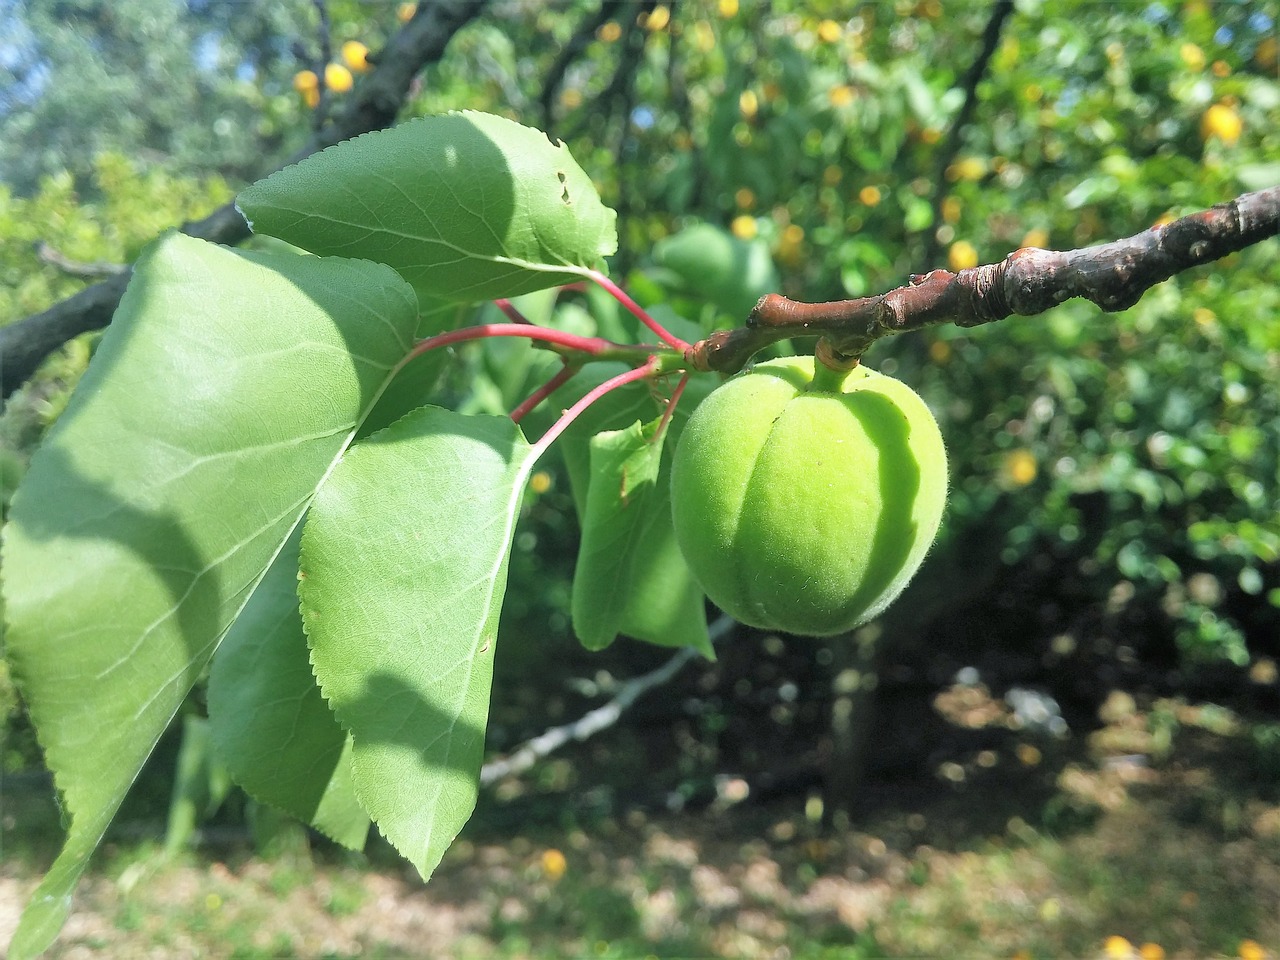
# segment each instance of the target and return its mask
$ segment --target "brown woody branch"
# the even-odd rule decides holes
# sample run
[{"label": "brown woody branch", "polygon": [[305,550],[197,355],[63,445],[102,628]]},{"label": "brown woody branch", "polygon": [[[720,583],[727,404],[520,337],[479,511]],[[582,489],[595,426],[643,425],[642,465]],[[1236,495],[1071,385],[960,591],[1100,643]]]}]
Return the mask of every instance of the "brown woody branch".
[{"label": "brown woody branch", "polygon": [[[479,13],[488,0],[437,0],[421,6],[419,12],[392,37],[385,48],[369,60],[375,65],[347,99],[345,109],[315,134],[308,146],[286,162],[291,163],[332,144],[393,124],[423,66],[440,60],[452,36]],[[0,329],[0,397],[7,397],[31,376],[47,355],[75,336],[108,325],[128,282],[129,268],[119,274],[83,290],[43,311]],[[201,220],[184,224],[180,230],[189,235],[216,243],[237,244],[249,236],[248,226],[230,202]]]},{"label": "brown woody branch", "polygon": [[1029,247],[1016,250],[999,263],[978,266],[955,273],[943,269],[911,277],[908,284],[878,296],[816,304],[800,303],[774,293],[762,297],[742,328],[718,332],[694,345],[685,356],[694,369],[731,373],[741,369],[756,352],[780,340],[801,336],[822,336],[829,342],[823,358],[829,362],[852,364],[880,337],[949,322],[968,328],[1016,315],[1033,316],[1074,297],[1086,298],[1108,313],[1129,308],[1151,287],[1177,273],[1210,262],[1280,234],[1280,190],[1280,186],[1248,194],[1131,237],[1078,250],[1058,252]]}]

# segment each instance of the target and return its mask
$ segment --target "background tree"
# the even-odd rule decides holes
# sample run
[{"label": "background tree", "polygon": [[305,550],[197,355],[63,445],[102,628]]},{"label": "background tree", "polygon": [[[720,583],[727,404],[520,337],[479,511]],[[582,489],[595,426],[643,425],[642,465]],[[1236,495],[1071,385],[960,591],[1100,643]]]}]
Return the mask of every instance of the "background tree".
[{"label": "background tree", "polygon": [[[823,300],[881,292],[935,266],[995,261],[1019,245],[1067,248],[1113,238],[1277,181],[1274,15],[1264,4],[1149,6],[1142,11],[1020,8],[1002,17],[987,67],[967,86],[996,20],[993,9],[864,5],[853,14],[812,4],[586,5],[496,7],[456,36],[447,57],[425,73],[407,113],[471,106],[544,118],[623,212],[623,254],[614,271],[645,305],[716,327],[738,326],[757,295],[777,288],[800,299]],[[1275,370],[1276,261],[1267,244],[1176,279],[1114,318],[1074,301],[1037,320],[1011,320],[973,333],[949,326],[877,344],[868,362],[915,385],[938,412],[957,473],[946,534],[903,609],[863,633],[858,650],[888,636],[880,671],[889,705],[911,688],[933,691],[968,666],[996,692],[1031,684],[1055,695],[1071,728],[1088,727],[1098,702],[1117,684],[1137,691],[1229,694],[1276,654],[1272,626],[1280,594]],[[650,779],[697,796],[722,764],[805,791],[839,740],[826,718],[848,707],[848,647],[821,644],[790,656],[766,679],[751,660],[769,661],[770,637],[748,635],[702,677],[718,692],[697,716],[672,720],[679,764]],[[551,472],[512,562],[511,628],[541,642],[509,642],[499,668],[515,691],[548,646],[585,673],[600,661],[579,660],[566,629],[574,533],[566,477]],[[507,412],[533,374],[497,346],[466,357],[447,380],[444,395],[465,410]],[[514,746],[529,708],[544,697],[536,688],[498,705],[493,747]],[[387,10],[361,30],[361,8],[332,5],[330,42],[393,29]],[[306,103],[289,88],[292,70],[317,66],[311,54],[276,61],[276,90],[300,118]],[[794,685],[796,707],[762,731],[759,705],[784,681]],[[146,232],[116,250],[62,251],[81,263],[131,258]],[[636,646],[605,655],[619,671],[648,667],[652,653]],[[64,267],[29,262],[22,272],[73,285]],[[38,380],[7,416],[18,417],[40,397]],[[609,320],[566,309],[586,333]],[[317,48],[312,27],[289,42]],[[780,752],[797,759],[784,771],[773,770]],[[13,455],[19,473],[30,434]],[[968,101],[970,124],[954,125]]]}]

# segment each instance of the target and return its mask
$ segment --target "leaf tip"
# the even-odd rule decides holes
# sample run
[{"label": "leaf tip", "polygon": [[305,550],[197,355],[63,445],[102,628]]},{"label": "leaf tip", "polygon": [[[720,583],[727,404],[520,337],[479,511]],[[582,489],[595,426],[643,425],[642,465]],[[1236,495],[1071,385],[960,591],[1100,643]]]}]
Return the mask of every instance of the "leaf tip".
[{"label": "leaf tip", "polygon": [[254,233],[254,221],[245,211],[241,205],[239,194],[233,204],[236,211],[246,223],[249,230]]}]

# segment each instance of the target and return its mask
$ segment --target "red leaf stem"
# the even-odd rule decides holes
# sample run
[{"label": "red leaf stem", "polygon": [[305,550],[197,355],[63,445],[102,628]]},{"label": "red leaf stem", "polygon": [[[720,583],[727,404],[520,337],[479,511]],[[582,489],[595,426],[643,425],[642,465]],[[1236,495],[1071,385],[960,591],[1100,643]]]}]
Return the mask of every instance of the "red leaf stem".
[{"label": "red leaf stem", "polygon": [[507,298],[498,298],[493,301],[494,305],[508,317],[512,322],[520,324],[532,324]]},{"label": "red leaf stem", "polygon": [[577,417],[598,399],[611,391],[627,384],[656,374],[659,370],[657,357],[651,357],[647,363],[624,372],[606,381],[594,388],[582,397],[559,418],[533,446],[535,457],[540,457],[554,440],[570,426]]},{"label": "red leaf stem", "polygon": [[614,282],[599,271],[591,270],[588,275],[662,340],[667,345],[682,353],[693,346],[672,334],[656,320]]},{"label": "red leaf stem", "polygon": [[479,324],[444,333],[419,341],[406,359],[411,359],[430,350],[458,343],[495,337],[522,337],[546,342],[592,356],[598,356],[608,351],[615,351],[619,345],[599,337],[588,337],[527,323],[514,323]]},{"label": "red leaf stem", "polygon": [[510,415],[513,422],[518,423],[532,410],[552,393],[570,379],[578,369],[575,365],[565,362],[561,369],[513,410]]}]

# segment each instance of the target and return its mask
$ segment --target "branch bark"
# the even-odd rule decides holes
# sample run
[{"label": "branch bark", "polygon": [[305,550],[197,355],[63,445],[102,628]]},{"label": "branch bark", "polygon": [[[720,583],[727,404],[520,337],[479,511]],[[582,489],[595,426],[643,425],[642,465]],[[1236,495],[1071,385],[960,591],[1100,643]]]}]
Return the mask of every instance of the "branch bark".
[{"label": "branch bark", "polygon": [[[337,142],[392,125],[410,92],[414,79],[423,67],[440,59],[453,35],[480,12],[489,0],[439,0],[421,5],[420,11],[393,36],[385,48],[369,60],[375,65],[349,97],[345,109],[314,136],[307,146],[280,166],[292,163]],[[30,377],[48,354],[79,334],[107,326],[128,282],[129,270],[87,288],[45,310],[0,329],[0,397],[7,397]],[[231,246],[249,237],[248,227],[230,202],[201,220],[186,223],[179,229],[194,237]]]},{"label": "branch bark", "polygon": [[[698,657],[697,651],[685,647],[660,667],[623,683],[609,702],[586,713],[573,722],[550,728],[520,746],[508,756],[485,763],[480,772],[481,786],[489,786],[507,777],[527,771],[543,758],[571,741],[583,741],[615,724],[626,710],[643,694],[670,681],[687,664]],[[722,615],[708,627],[712,643],[720,641],[736,624],[728,615]]]},{"label": "branch bark", "polygon": [[1280,234],[1280,186],[1248,194],[1131,237],[1078,250],[1057,252],[1034,248],[1020,248],[998,263],[978,266],[955,273],[942,269],[911,277],[909,283],[879,296],[814,304],[799,303],[777,294],[768,294],[755,305],[744,327],[716,333],[686,351],[686,359],[694,369],[731,373],[741,369],[756,352],[780,340],[808,335],[827,338],[824,360],[850,366],[879,338],[946,322],[969,328],[1015,315],[1033,316],[1074,297],[1083,297],[1109,313],[1134,305],[1148,289],[1177,273],[1210,262]]}]

